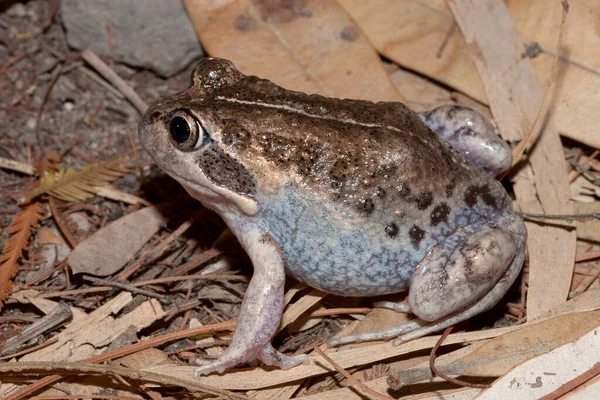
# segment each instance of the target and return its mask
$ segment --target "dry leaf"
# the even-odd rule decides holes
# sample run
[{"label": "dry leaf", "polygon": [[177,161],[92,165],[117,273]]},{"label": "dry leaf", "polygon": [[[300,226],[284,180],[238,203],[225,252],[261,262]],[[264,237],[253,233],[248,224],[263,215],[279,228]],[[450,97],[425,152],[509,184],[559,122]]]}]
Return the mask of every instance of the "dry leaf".
[{"label": "dry leaf", "polygon": [[152,348],[148,348],[121,358],[115,361],[120,365],[137,370],[151,366],[160,365],[171,365],[175,364],[163,350]]},{"label": "dry leaf", "polygon": [[40,244],[51,244],[60,245],[64,243],[62,239],[58,236],[52,233],[50,229],[46,227],[43,227],[38,231],[37,236],[37,243]]},{"label": "dry leaf", "polygon": [[[443,83],[484,103],[488,102],[483,86],[468,50],[445,1],[435,0],[413,1],[382,0],[376,1],[351,0],[338,0],[353,18],[377,50],[387,58],[409,69]],[[600,106],[600,75],[596,72],[600,67],[598,52],[590,50],[600,48],[600,36],[591,32],[597,32],[597,22],[600,18],[600,3],[596,0],[571,1],[561,53],[563,60],[560,65],[553,96],[556,100],[550,102],[549,115],[561,134],[596,148],[600,148],[600,132],[597,128],[600,123],[600,114],[596,111]],[[548,80],[555,52],[562,10],[560,1],[530,0],[526,1],[504,1],[523,43],[529,46],[529,55],[520,49],[522,55],[531,57],[537,81],[544,85]]]},{"label": "dry leaf", "polygon": [[79,172],[72,168],[61,169],[56,173],[48,173],[41,177],[39,186],[23,195],[18,201],[19,204],[23,204],[40,195],[45,194],[49,194],[62,200],[70,202],[73,201],[83,201],[93,196],[98,189],[120,177],[128,171],[127,163],[127,159],[117,158],[100,163],[88,165]]},{"label": "dry leaf", "polygon": [[0,257],[0,308],[3,302],[12,292],[12,279],[15,275],[18,269],[18,260],[22,255],[24,250],[28,250],[28,244],[30,236],[38,222],[43,218],[43,208],[40,203],[35,202],[28,205],[21,211],[16,214],[8,228],[9,238],[5,244]]},{"label": "dry leaf", "polygon": [[336,97],[385,101],[403,101],[391,83],[378,55],[362,32],[335,0],[311,0],[302,2],[235,0],[218,1],[184,0],[185,5],[204,48],[211,56],[230,59],[242,73],[268,79],[288,89]]},{"label": "dry leaf", "polygon": [[[550,352],[528,360],[512,370],[494,383],[491,388],[486,390],[476,398],[480,399],[539,399],[557,389],[562,385],[578,377],[594,367],[600,361],[600,326],[575,341],[564,345]],[[597,391],[594,396],[589,398],[598,398]]]},{"label": "dry leaf", "polygon": [[69,256],[68,263],[74,273],[87,273],[99,276],[108,276],[120,270],[161,227],[166,223],[167,219],[164,214],[164,207],[154,206],[145,208],[129,214],[111,223],[93,234],[78,245]]},{"label": "dry leaf", "polygon": [[490,340],[465,357],[455,362],[464,366],[460,371],[462,375],[485,376],[500,376],[515,366],[533,357],[550,351],[566,343],[574,341],[600,324],[600,311],[566,314],[521,329]]}]

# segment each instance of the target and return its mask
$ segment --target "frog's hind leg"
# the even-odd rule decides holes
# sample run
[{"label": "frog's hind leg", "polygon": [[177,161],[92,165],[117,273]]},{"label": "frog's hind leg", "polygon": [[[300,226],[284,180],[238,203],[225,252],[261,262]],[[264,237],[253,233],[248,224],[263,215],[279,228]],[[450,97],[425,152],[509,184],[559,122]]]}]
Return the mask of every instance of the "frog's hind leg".
[{"label": "frog's hind leg", "polygon": [[486,172],[492,175],[497,176],[506,171],[512,164],[512,154],[509,145],[496,135],[493,125],[481,114],[467,107],[456,105],[445,105],[429,111],[417,113],[421,120],[426,125],[442,139],[449,144],[452,148]]},{"label": "frog's hind leg", "polygon": [[518,276],[524,259],[526,236],[525,226],[520,218],[510,214],[476,228],[468,227],[459,230],[438,245],[425,256],[413,274],[409,293],[408,304],[393,305],[385,302],[383,307],[396,309],[402,312],[410,311],[419,318],[402,325],[377,332],[339,338],[328,342],[330,346],[370,340],[387,340],[398,336],[396,344],[418,338],[433,332],[441,330],[472,317],[493,307],[504,295]]}]

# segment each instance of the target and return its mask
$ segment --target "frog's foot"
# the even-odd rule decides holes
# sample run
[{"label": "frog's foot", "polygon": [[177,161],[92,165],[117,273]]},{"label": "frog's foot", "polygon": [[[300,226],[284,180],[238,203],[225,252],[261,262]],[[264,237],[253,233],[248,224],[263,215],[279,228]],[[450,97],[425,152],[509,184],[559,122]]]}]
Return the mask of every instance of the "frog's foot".
[{"label": "frog's foot", "polygon": [[459,323],[491,308],[503,297],[519,274],[525,254],[526,231],[523,222],[516,216],[508,215],[483,225],[476,229],[466,227],[456,232],[429,252],[414,272],[410,283],[409,304],[384,302],[385,308],[395,308],[402,312],[410,311],[420,318],[402,325],[377,332],[344,337],[332,340],[327,344],[332,346],[369,340],[385,340],[398,337],[394,344],[398,344],[421,337]]},{"label": "frog's foot", "polygon": [[289,356],[285,355],[273,348],[271,344],[264,347],[259,358],[267,365],[274,365],[279,367],[285,370],[301,364],[307,365],[311,362],[308,356],[304,354],[293,356]]},{"label": "frog's foot", "polygon": [[230,346],[231,351],[226,351],[220,358],[215,361],[196,360],[196,363],[201,366],[194,371],[194,377],[197,378],[215,372],[221,373],[228,369],[251,359],[257,358],[263,361],[266,365],[277,366],[282,369],[288,369],[301,364],[307,364],[311,362],[308,356],[304,354],[293,356],[288,356],[283,354],[278,351],[268,342],[258,354],[253,355],[253,357],[249,357],[247,350],[240,347],[234,347]]},{"label": "frog's foot", "polygon": [[512,154],[509,145],[496,135],[493,125],[481,114],[467,107],[456,105],[445,105],[429,111],[418,113],[422,121],[433,131],[456,151],[485,171],[492,175],[497,176],[506,171],[512,164]]}]

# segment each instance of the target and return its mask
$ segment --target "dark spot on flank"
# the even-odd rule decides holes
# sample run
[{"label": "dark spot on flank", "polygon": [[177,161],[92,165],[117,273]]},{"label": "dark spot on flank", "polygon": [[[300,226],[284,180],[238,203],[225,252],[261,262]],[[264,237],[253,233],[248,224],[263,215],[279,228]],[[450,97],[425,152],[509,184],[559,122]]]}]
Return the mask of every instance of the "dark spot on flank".
[{"label": "dark spot on flank", "polygon": [[441,223],[443,222],[447,222],[447,219],[450,212],[451,211],[449,206],[445,203],[441,203],[434,208],[431,213],[431,224],[432,226],[436,226]]},{"label": "dark spot on flank", "polygon": [[245,32],[250,31],[255,31],[257,28],[257,24],[258,24],[257,20],[250,16],[241,14],[237,17],[234,22],[234,28],[239,31]]},{"label": "dark spot on flank", "polygon": [[396,225],[397,224],[393,222],[385,226],[385,233],[391,238],[393,238],[397,236],[398,232],[398,226]]},{"label": "dark spot on flank", "polygon": [[375,196],[381,199],[385,198],[386,194],[385,188],[384,190],[381,186],[378,186],[375,191]]},{"label": "dark spot on flank", "polygon": [[409,234],[411,241],[412,246],[416,249],[418,249],[421,241],[424,239],[425,235],[425,231],[416,225],[412,225],[414,226],[410,229]]},{"label": "dark spot on flank", "polygon": [[340,33],[340,36],[343,40],[351,42],[356,40],[357,36],[357,32],[354,28],[350,26],[345,26]]},{"label": "dark spot on flank", "polygon": [[420,210],[424,210],[428,208],[432,203],[433,201],[433,197],[431,192],[423,192],[416,194],[414,197],[414,201],[416,204],[418,209]]},{"label": "dark spot on flank", "polygon": [[445,186],[446,195],[448,198],[452,197],[454,188],[455,188],[455,184],[454,182],[449,184]]},{"label": "dark spot on flank", "polygon": [[447,115],[446,117],[450,120],[454,119],[456,115],[456,114],[460,109],[460,107],[455,106],[451,106],[447,108]]},{"label": "dark spot on flank", "polygon": [[408,195],[410,194],[410,190],[408,186],[406,184],[402,184],[402,183],[396,187],[396,190],[399,196],[403,197]]},{"label": "dark spot on flank", "polygon": [[360,199],[357,204],[356,206],[357,210],[363,214],[367,215],[371,214],[374,210],[375,206],[373,200],[370,198],[366,198],[364,199]]},{"label": "dark spot on flank", "polygon": [[464,200],[467,205],[472,208],[476,205],[480,197],[484,204],[490,206],[494,208],[498,207],[496,200],[491,193],[488,185],[485,184],[480,186],[469,186],[466,190],[464,194]]},{"label": "dark spot on flank", "polygon": [[477,132],[472,129],[468,126],[464,126],[460,128],[454,133],[455,136],[460,137],[471,137],[476,136],[479,134]]}]

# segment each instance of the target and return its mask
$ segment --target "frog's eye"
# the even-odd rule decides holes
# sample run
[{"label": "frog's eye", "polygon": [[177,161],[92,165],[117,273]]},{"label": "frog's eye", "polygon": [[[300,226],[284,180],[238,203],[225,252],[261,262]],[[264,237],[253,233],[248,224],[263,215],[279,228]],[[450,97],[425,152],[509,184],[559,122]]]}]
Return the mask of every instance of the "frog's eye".
[{"label": "frog's eye", "polygon": [[184,151],[188,151],[197,149],[206,144],[208,140],[208,134],[197,119],[185,112],[177,111],[179,112],[174,113],[169,124],[169,134],[174,144],[180,149]]}]

